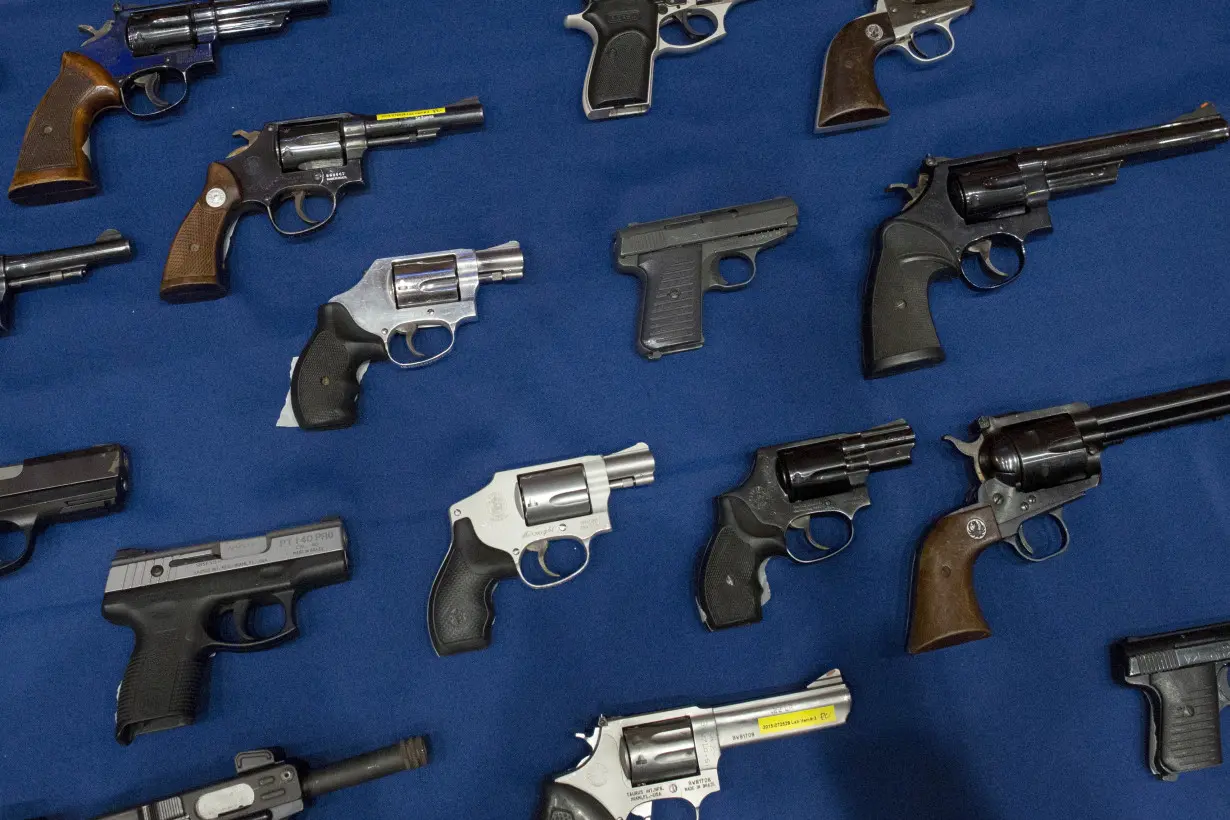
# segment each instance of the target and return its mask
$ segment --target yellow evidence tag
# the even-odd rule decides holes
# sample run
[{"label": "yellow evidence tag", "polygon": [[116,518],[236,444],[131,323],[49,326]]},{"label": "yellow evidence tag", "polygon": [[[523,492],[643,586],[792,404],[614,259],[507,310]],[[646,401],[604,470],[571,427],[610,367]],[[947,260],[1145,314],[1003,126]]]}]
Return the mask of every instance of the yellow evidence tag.
[{"label": "yellow evidence tag", "polygon": [[835,706],[825,706],[817,708],[805,710],[759,719],[759,727],[761,734],[768,734],[830,723],[836,720]]},{"label": "yellow evidence tag", "polygon": [[401,112],[380,114],[375,118],[379,121],[414,118],[420,117],[437,115],[446,113],[446,108],[435,108],[406,112]]}]

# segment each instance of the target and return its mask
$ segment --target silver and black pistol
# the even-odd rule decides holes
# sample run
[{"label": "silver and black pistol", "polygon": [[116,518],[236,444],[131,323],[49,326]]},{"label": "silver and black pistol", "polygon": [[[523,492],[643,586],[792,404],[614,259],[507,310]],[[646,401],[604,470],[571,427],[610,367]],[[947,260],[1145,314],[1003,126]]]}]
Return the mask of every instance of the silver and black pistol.
[{"label": "silver and black pistol", "polygon": [[[361,371],[371,362],[389,361],[404,369],[420,368],[438,361],[453,349],[459,324],[477,319],[477,293],[481,284],[518,281],[524,274],[524,254],[516,241],[483,250],[460,249],[375,260],[357,285],[319,307],[316,330],[292,368],[291,404],[297,424],[305,430],[328,430],[348,427],[356,423]],[[414,335],[428,328],[446,329],[450,338],[446,348],[428,357],[415,348]],[[413,360],[397,360],[389,344],[395,335],[404,336]]]},{"label": "silver and black pistol", "polygon": [[133,249],[131,242],[113,229],[107,229],[91,244],[43,252],[20,255],[0,256],[0,336],[7,335],[13,330],[13,297],[20,291],[60,285],[83,280],[91,269],[98,266],[126,262],[132,259]]},{"label": "silver and black pistol", "polygon": [[[756,275],[757,254],[782,242],[798,228],[799,209],[791,198],[783,197],[763,202],[693,214],[651,223],[636,223],[616,233],[613,250],[617,269],[636,276],[643,282],[637,340],[638,352],[652,361],[664,355],[700,348],[704,343],[702,310],[704,294],[710,290],[733,291],[746,287]],[[751,267],[751,274],[745,281],[730,283],[719,271],[722,259],[743,258]]]},{"label": "silver and black pistol", "polygon": [[622,718],[601,717],[591,735],[577,735],[589,745],[592,752],[573,770],[554,778],[547,784],[538,820],[626,820],[630,817],[650,820],[654,801],[680,799],[692,803],[698,819],[703,799],[720,790],[718,763],[722,752],[728,748],[809,733],[846,724],[852,704],[851,694],[839,670],[833,669],[800,691],[712,708],[688,707]]},{"label": "silver and black pistol", "polygon": [[[589,564],[591,539],[612,529],[608,508],[611,490],[645,486],[654,480],[655,460],[647,444],[640,443],[608,456],[588,456],[498,473],[484,489],[454,505],[449,513],[453,540],[431,589],[428,618],[429,633],[437,654],[441,656],[488,648],[495,616],[491,598],[499,581],[516,577],[535,590],[557,586],[578,576]],[[563,577],[550,568],[546,557],[552,541],[577,541],[584,550],[584,564]],[[521,562],[533,553],[545,582],[528,578]]]},{"label": "silver and black pistol", "polygon": [[[872,504],[867,483],[870,473],[910,465],[916,434],[904,419],[861,432],[835,435],[757,449],[753,469],[741,486],[718,497],[718,529],[707,546],[700,561],[697,600],[702,620],[711,631],[759,622],[771,594],[764,569],[772,557],[787,557],[797,564],[810,564],[831,558],[853,543],[855,514]],[[820,544],[809,529],[814,516],[838,516],[848,523],[848,539],[838,546]],[[789,530],[799,531],[815,551],[808,558],[794,552],[786,539]]]}]

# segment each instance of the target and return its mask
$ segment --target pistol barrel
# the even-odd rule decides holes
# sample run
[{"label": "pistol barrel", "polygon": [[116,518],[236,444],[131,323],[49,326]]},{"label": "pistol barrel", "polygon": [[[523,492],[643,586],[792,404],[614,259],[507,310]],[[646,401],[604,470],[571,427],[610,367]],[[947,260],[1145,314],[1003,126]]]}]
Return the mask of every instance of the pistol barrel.
[{"label": "pistol barrel", "polygon": [[301,788],[305,797],[312,799],[327,793],[355,786],[404,771],[414,770],[429,763],[429,754],[425,737],[412,737],[388,747],[356,756],[306,773],[301,780]]}]

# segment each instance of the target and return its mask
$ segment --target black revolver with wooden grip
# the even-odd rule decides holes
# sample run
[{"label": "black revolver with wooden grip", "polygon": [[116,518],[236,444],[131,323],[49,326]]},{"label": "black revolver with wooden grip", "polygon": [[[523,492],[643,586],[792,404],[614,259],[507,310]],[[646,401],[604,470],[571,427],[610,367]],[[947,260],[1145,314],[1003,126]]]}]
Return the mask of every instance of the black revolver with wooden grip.
[{"label": "black revolver with wooden grip", "polygon": [[[216,541],[178,549],[157,551],[129,549],[119,551],[110,566],[101,614],[112,623],[133,629],[136,642],[117,697],[116,740],[126,746],[138,735],[193,724],[212,656],[219,651],[243,653],[269,650],[298,636],[295,608],[299,596],[308,590],[349,580],[350,572],[347,538],[342,520],[334,518],[314,524],[231,541]],[[280,606],[285,620],[275,634],[265,634],[253,618],[261,606]]]},{"label": "black revolver with wooden grip", "polygon": [[[718,529],[705,550],[699,568],[697,603],[703,621],[710,631],[759,622],[770,594],[764,567],[772,557],[787,557],[799,564],[811,564],[835,556],[854,541],[854,515],[871,504],[866,481],[872,472],[909,465],[916,436],[906,421],[900,420],[859,433],[836,435],[757,449],[753,469],[742,485],[718,498]],[[820,544],[809,529],[813,516],[841,516],[849,525],[848,539],[838,546]],[[803,557],[793,551],[787,541],[788,530],[799,530],[815,550],[813,557]]]},{"label": "black revolver with wooden grip", "polygon": [[[611,490],[649,485],[654,479],[655,461],[647,445],[641,443],[607,456],[588,456],[496,473],[486,488],[454,505],[449,513],[453,539],[431,589],[428,616],[429,633],[435,650],[440,657],[489,647],[495,615],[491,598],[499,581],[519,577],[531,589],[547,589],[574,579],[588,566],[591,539],[612,529],[608,507]],[[584,550],[584,564],[567,574],[556,573],[549,565],[547,555],[553,541],[577,541]],[[536,579],[528,575],[523,564],[532,555],[537,558]]]},{"label": "black revolver with wooden grip", "polygon": [[[1052,227],[1048,204],[1051,198],[1114,183],[1123,164],[1171,156],[1211,147],[1230,139],[1230,127],[1213,105],[1206,104],[1185,116],[1158,126],[1041,147],[992,153],[961,159],[925,158],[917,186],[896,185],[909,196],[904,211],[879,227],[865,296],[863,338],[864,375],[871,379],[938,364],[946,358],[931,315],[928,290],[934,280],[960,275],[972,289],[988,293],[1013,281],[1024,268],[1026,239]],[[1015,250],[1017,264],[1004,271],[991,255],[997,244]],[[985,276],[971,276],[963,267],[964,259],[976,254]]]},{"label": "black revolver with wooden grip", "polygon": [[17,530],[24,534],[24,547],[14,556],[0,556],[0,576],[15,572],[31,559],[38,533],[50,525],[110,514],[124,509],[129,488],[130,471],[128,454],[120,445],[111,444],[25,460],[21,463],[0,467],[0,531]]},{"label": "black revolver with wooden grip", "polygon": [[[897,48],[919,64],[930,64],[947,58],[955,49],[955,41],[950,28],[951,22],[973,10],[974,0],[887,0],[878,0],[875,10],[846,24],[833,39],[826,54],[815,126],[816,133],[828,134],[868,127],[885,122],[891,115],[875,79],[875,64],[880,55]],[[942,53],[929,55],[920,48],[916,36],[927,31],[940,32],[948,43]]]},{"label": "black revolver with wooden grip", "polygon": [[[231,237],[238,219],[247,212],[264,210],[273,226],[282,236],[300,237],[322,228],[334,219],[340,197],[352,186],[365,186],[363,160],[368,149],[421,143],[455,131],[482,127],[485,109],[475,97],[445,107],[368,116],[345,113],[336,115],[268,123],[258,131],[234,133],[248,142],[224,160],[209,164],[204,188],[174,237],[164,269],[160,292],[163,300],[174,303],[219,299],[228,293],[227,260]],[[322,201],[328,212],[309,213],[309,199]],[[288,223],[281,206],[291,204],[299,222]]]},{"label": "black revolver with wooden grip", "polygon": [[77,50],[63,53],[59,72],[29,121],[8,196],[15,204],[47,204],[89,197],[98,191],[90,156],[90,132],[95,119],[105,111],[121,107],[140,120],[164,115],[186,101],[192,72],[215,67],[214,44],[228,39],[278,32],[294,17],[328,12],[330,0],[207,0],[142,6],[114,5],[113,17],[97,29],[84,25],[78,28],[90,38]]},{"label": "black revolver with wooden grip", "polygon": [[[697,349],[703,345],[703,296],[709,290],[732,291],[746,287],[756,275],[756,254],[783,241],[798,228],[798,206],[792,199],[784,197],[753,204],[721,209],[649,223],[636,223],[616,233],[613,250],[617,269],[640,278],[642,289],[637,345],[639,353],[652,361],[668,354]],[[743,282],[730,283],[721,275],[720,264],[724,258],[744,258],[751,266],[751,276]]]},{"label": "black revolver with wooden grip", "polygon": [[92,244],[27,254],[0,256],[0,336],[9,334],[13,326],[13,301],[18,292],[82,281],[94,267],[130,261],[133,255],[133,244],[114,229],[107,229]]},{"label": "black revolver with wooden grip", "polygon": [[1146,699],[1149,714],[1148,763],[1153,774],[1165,780],[1176,781],[1180,774],[1220,765],[1222,761],[1220,711],[1230,705],[1230,622],[1145,637],[1126,638],[1112,647],[1113,673],[1119,682],[1140,690]]},{"label": "black revolver with wooden grip", "polygon": [[[1104,448],[1140,435],[1230,414],[1230,379],[1091,408],[1080,402],[1043,410],[978,419],[978,438],[970,443],[946,437],[971,463],[978,482],[973,503],[941,518],[927,533],[917,555],[907,651],[917,654],[986,638],[992,634],[977,599],[974,586],[974,563],[987,548],[1006,540],[1023,559],[1036,563],[1056,557],[1066,549],[1070,540],[1062,509],[1100,484]],[[1049,516],[1059,530],[1060,542],[1044,550],[1029,541],[1023,529],[1027,520]]]}]

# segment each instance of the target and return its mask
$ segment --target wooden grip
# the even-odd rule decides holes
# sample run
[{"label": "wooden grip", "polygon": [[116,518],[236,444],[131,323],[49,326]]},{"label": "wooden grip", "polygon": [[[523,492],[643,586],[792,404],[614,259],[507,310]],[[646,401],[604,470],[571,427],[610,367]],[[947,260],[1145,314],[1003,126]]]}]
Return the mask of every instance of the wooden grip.
[{"label": "wooden grip", "polygon": [[817,133],[835,132],[870,126],[887,119],[890,112],[877,86],[875,76],[875,62],[879,55],[894,42],[892,23],[887,12],[861,17],[847,24],[833,40],[826,56],[815,129]]},{"label": "wooden grip", "polygon": [[912,615],[907,649],[912,655],[989,637],[991,633],[977,600],[974,585],[974,564],[981,553],[1002,539],[991,508],[984,505],[955,512],[939,520],[926,536],[917,558]]},{"label": "wooden grip", "polygon": [[174,239],[164,268],[160,294],[165,301],[175,303],[211,300],[225,296],[229,290],[226,278],[226,240],[242,210],[241,190],[237,179],[227,167],[220,163],[211,163],[208,169],[206,184],[200,196],[182,223]]},{"label": "wooden grip", "polygon": [[101,112],[122,105],[121,90],[109,73],[96,62],[76,52],[65,52],[62,57],[60,73],[44,95],[28,124],[8,196],[14,203],[36,205],[74,200],[94,195],[99,190],[92,173],[88,144],[92,123]]}]

